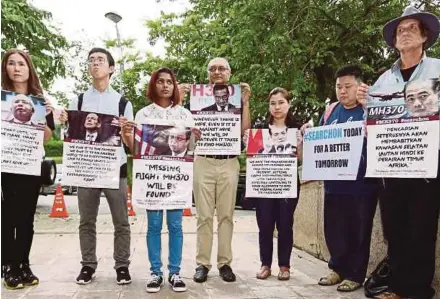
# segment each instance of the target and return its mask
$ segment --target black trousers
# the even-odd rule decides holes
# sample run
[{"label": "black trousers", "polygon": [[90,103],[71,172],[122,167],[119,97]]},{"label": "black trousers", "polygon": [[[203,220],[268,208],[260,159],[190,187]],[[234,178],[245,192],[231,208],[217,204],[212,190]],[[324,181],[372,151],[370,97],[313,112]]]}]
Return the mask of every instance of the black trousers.
[{"label": "black trousers", "polygon": [[42,179],[38,176],[31,176],[5,173],[1,173],[2,200],[1,207],[1,260],[2,266],[5,265],[17,266],[21,263],[29,263],[29,254],[31,249],[34,232],[33,228],[34,216],[38,199]]},{"label": "black trousers", "polygon": [[280,199],[274,198],[258,198],[256,204],[256,216],[259,229],[259,243],[261,264],[265,266],[271,267],[272,263],[273,249],[273,236],[275,225],[276,225],[278,233],[278,263],[280,267],[290,267],[290,260],[293,244],[293,216],[298,202],[297,198]]},{"label": "black trousers", "polygon": [[440,199],[440,179],[437,175],[437,179],[385,179],[385,186],[383,194],[380,199],[384,233],[388,241],[388,252],[391,269],[391,276],[389,286],[392,291],[403,297],[408,297],[412,299],[425,299],[432,298],[435,292],[431,286],[435,270],[435,253],[437,232],[439,223]]},{"label": "black trousers", "polygon": [[338,273],[342,278],[362,283],[364,282],[368,266],[370,251],[370,247],[373,221],[377,204],[377,193],[366,196],[335,195],[326,193],[324,200],[324,232],[327,246],[330,253],[329,268]]}]

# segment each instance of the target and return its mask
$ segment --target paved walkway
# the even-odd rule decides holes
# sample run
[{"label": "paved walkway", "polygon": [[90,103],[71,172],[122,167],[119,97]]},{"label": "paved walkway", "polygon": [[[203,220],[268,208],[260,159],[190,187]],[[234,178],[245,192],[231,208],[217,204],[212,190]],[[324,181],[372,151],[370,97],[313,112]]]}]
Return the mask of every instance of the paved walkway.
[{"label": "paved walkway", "polygon": [[[31,254],[32,268],[41,281],[40,285],[16,291],[10,291],[2,287],[1,298],[57,299],[128,298],[209,298],[217,299],[236,298],[312,298],[316,299],[343,298],[364,298],[362,289],[350,294],[337,293],[336,287],[321,287],[315,282],[328,271],[325,263],[295,248],[292,255],[292,271],[291,280],[286,282],[278,281],[275,275],[265,281],[257,280],[254,275],[259,268],[258,233],[254,211],[236,211],[233,245],[234,259],[233,268],[237,276],[237,283],[226,283],[221,280],[216,269],[211,270],[207,283],[198,284],[192,281],[195,265],[196,217],[184,217],[184,242],[182,268],[181,274],[187,283],[188,291],[184,293],[174,293],[166,283],[159,295],[145,293],[145,282],[149,275],[149,265],[147,257],[145,236],[146,226],[146,217],[142,211],[136,211],[138,215],[130,218],[132,229],[132,244],[131,271],[133,282],[127,286],[117,286],[115,279],[115,272],[113,268],[113,237],[111,217],[108,213],[104,198],[102,198],[102,207],[98,222],[98,251],[99,263],[96,279],[88,286],[79,286],[74,281],[80,270],[80,258],[78,234],[78,217],[75,197],[66,197],[70,219],[52,219],[48,217],[52,197],[40,199],[35,225],[36,234]],[[166,266],[168,237],[165,227],[162,237],[164,263]],[[214,261],[217,248],[215,239],[212,260]],[[273,274],[277,275],[278,269],[273,267]],[[276,257],[273,262],[276,266]]]}]

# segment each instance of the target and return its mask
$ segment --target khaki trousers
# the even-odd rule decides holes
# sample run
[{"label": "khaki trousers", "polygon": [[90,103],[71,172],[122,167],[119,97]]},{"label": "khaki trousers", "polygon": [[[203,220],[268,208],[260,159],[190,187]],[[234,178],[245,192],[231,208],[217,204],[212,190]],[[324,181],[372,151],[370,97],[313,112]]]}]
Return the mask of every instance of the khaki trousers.
[{"label": "khaki trousers", "polygon": [[237,158],[225,159],[224,160],[197,156],[194,163],[194,192],[195,202],[197,209],[197,249],[196,262],[198,266],[202,265],[211,270],[211,257],[213,238],[213,218],[215,210],[217,208],[218,231],[218,244],[217,265],[218,269],[225,265],[230,265],[232,261],[232,251],[231,246],[233,230],[233,215],[235,207],[237,186],[240,166]]}]

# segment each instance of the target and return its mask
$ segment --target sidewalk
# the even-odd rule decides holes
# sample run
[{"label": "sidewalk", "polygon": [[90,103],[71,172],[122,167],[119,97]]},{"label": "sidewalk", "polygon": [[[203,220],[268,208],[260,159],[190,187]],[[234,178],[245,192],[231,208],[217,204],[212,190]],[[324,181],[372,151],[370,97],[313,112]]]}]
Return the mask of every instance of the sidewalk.
[{"label": "sidewalk", "polygon": [[[195,267],[196,239],[196,216],[184,217],[184,242],[182,268],[181,274],[188,286],[188,291],[184,293],[174,293],[166,283],[159,294],[148,294],[145,290],[145,282],[149,275],[149,265],[146,250],[146,218],[144,212],[136,209],[137,216],[130,218],[132,233],[131,249],[132,253],[130,269],[133,281],[129,286],[118,286],[115,279],[116,275],[113,269],[113,229],[111,217],[105,210],[106,200],[102,197],[103,212],[99,215],[97,229],[99,265],[97,271],[97,278],[88,286],[79,286],[74,281],[81,267],[78,234],[78,217],[73,196],[67,201],[70,219],[52,219],[48,217],[50,206],[45,202],[39,206],[35,222],[35,234],[31,257],[32,269],[41,280],[40,285],[16,291],[8,291],[2,285],[1,298],[58,299],[70,298],[79,299],[103,298],[107,299],[120,298],[208,298],[218,299],[235,298],[312,298],[316,299],[345,298],[364,298],[362,289],[350,294],[337,293],[336,287],[321,287],[317,285],[318,279],[328,271],[325,263],[301,251],[294,249],[292,256],[291,280],[283,283],[275,278],[278,273],[277,267],[272,266],[273,276],[266,281],[256,280],[255,274],[259,268],[258,229],[256,224],[254,211],[236,211],[233,244],[234,261],[232,267],[237,276],[237,283],[227,283],[222,281],[215,266],[217,248],[215,235],[212,261],[214,265],[207,282],[199,284],[192,281]],[[164,265],[166,270],[168,251],[168,237],[165,226],[162,239]],[[274,265],[278,264],[274,257]]]}]

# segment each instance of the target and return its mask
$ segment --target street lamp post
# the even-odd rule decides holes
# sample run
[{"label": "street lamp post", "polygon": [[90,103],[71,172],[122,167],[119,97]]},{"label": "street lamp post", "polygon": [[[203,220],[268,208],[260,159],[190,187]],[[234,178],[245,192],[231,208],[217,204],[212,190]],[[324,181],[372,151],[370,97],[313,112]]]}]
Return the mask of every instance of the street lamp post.
[{"label": "street lamp post", "polygon": [[122,19],[122,17],[116,13],[112,12],[105,13],[105,17],[114,22],[116,30],[117,38],[117,46],[119,47],[120,51],[121,58],[120,69],[120,93],[123,94],[123,75],[124,69],[123,54],[123,50],[121,42],[120,33],[119,34],[118,24]]}]

